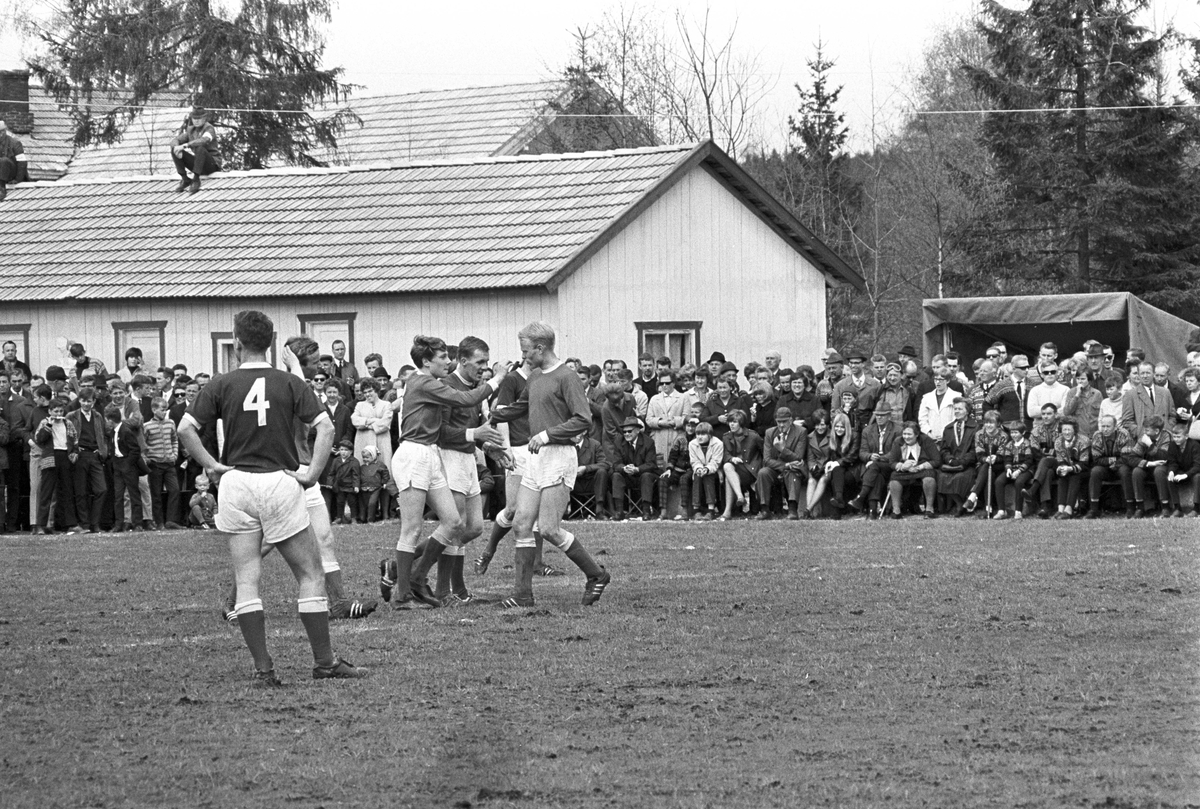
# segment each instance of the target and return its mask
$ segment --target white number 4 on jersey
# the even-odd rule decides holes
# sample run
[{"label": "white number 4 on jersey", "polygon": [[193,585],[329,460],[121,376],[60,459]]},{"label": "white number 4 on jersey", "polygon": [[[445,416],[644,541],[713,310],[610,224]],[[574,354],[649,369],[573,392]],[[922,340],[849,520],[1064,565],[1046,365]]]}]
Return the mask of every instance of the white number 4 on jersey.
[{"label": "white number 4 on jersey", "polygon": [[252,385],[243,402],[243,411],[254,411],[257,415],[257,427],[263,427],[267,425],[267,411],[271,406],[266,397],[265,385],[266,381],[264,377],[259,377]]}]

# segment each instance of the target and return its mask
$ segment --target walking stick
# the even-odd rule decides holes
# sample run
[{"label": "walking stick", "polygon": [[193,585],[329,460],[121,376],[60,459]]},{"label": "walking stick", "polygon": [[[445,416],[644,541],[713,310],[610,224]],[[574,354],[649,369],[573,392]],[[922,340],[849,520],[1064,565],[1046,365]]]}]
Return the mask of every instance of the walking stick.
[{"label": "walking stick", "polygon": [[992,496],[994,469],[994,465],[989,463],[988,466],[987,492],[986,497],[986,508],[987,518],[991,520],[992,514]]},{"label": "walking stick", "polygon": [[881,507],[880,518],[883,518],[887,511],[891,496],[891,492],[890,488],[886,491],[885,499]]}]

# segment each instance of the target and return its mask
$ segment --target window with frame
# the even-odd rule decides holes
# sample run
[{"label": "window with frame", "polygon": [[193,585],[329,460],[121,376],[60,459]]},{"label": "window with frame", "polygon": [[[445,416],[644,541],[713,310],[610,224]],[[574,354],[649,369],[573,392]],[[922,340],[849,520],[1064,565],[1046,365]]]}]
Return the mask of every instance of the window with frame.
[{"label": "window with frame", "polygon": [[649,353],[655,357],[670,356],[673,367],[677,368],[688,363],[697,363],[701,352],[700,337],[702,321],[664,321],[660,322],[636,322],[638,354]]},{"label": "window with frame", "polygon": [[[211,332],[212,352],[212,375],[227,373],[237,369],[238,363],[234,350],[233,332]],[[274,367],[277,367],[276,358],[277,332],[272,333],[272,342],[267,354],[267,362]]]},{"label": "window with frame", "polygon": [[143,368],[149,369],[152,375],[162,365],[165,354],[165,328],[167,321],[158,321],[113,322],[115,350],[114,364],[110,366],[115,372],[125,367],[125,351],[133,346],[142,350]]},{"label": "window with frame", "polygon": [[342,341],[346,347],[345,361],[354,364],[356,357],[354,347],[354,326],[357,312],[347,313],[311,314],[298,314],[298,318],[302,334],[310,337],[317,342],[322,354],[333,354],[333,342]]},{"label": "window with frame", "polygon": [[17,350],[17,359],[31,365],[29,339],[31,324],[0,324],[0,346],[10,341],[16,344]]}]

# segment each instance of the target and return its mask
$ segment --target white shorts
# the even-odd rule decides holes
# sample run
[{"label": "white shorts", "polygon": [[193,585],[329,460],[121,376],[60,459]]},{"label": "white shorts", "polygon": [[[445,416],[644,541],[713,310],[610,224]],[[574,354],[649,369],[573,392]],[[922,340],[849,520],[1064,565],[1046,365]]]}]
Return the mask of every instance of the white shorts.
[{"label": "white shorts", "polygon": [[451,491],[469,497],[481,495],[478,472],[476,466],[474,453],[467,453],[451,450],[439,449],[445,476]]},{"label": "white shorts", "polygon": [[[310,508],[317,507],[326,507],[325,501],[320,489],[319,483],[315,482],[304,490],[306,507]],[[301,464],[296,472],[303,474],[309,470],[307,465]]]},{"label": "white shorts", "polygon": [[527,445],[516,446],[510,447],[510,451],[513,457],[514,465],[513,469],[509,470],[507,474],[523,477],[528,475],[529,460],[531,456]]},{"label": "white shorts", "polygon": [[233,470],[222,475],[220,486],[220,499],[215,521],[218,530],[230,534],[261,533],[264,541],[273,544],[287,539],[301,532],[310,525],[304,490],[296,480],[282,471],[267,473],[252,473]]},{"label": "white shorts", "polygon": [[575,445],[561,445],[554,444],[544,446],[535,454],[531,453],[528,457],[528,468],[522,480],[521,487],[537,491],[564,484],[570,490],[574,485],[578,469],[578,455]]},{"label": "white shorts", "polygon": [[412,488],[428,492],[433,489],[444,488],[448,485],[439,451],[436,446],[405,441],[400,443],[391,460],[391,472],[398,491],[402,492],[406,489]]}]

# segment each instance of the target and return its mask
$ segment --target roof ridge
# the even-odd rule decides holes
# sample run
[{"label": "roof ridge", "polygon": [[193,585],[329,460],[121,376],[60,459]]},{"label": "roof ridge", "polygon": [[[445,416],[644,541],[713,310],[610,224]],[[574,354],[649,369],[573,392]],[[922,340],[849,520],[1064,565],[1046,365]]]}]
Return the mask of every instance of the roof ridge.
[{"label": "roof ridge", "polygon": [[[221,172],[208,179],[273,176],[315,176],[404,169],[521,163],[551,162],[644,155],[660,153],[681,153],[695,149],[698,144],[689,143],[662,146],[552,154],[462,158],[450,158],[439,160],[361,163],[350,166],[335,166],[320,168],[287,167]],[[29,182],[26,187],[63,187],[89,185],[105,185],[148,181],[174,177],[173,173],[115,177],[104,177],[71,179],[69,172],[63,180]]]}]

